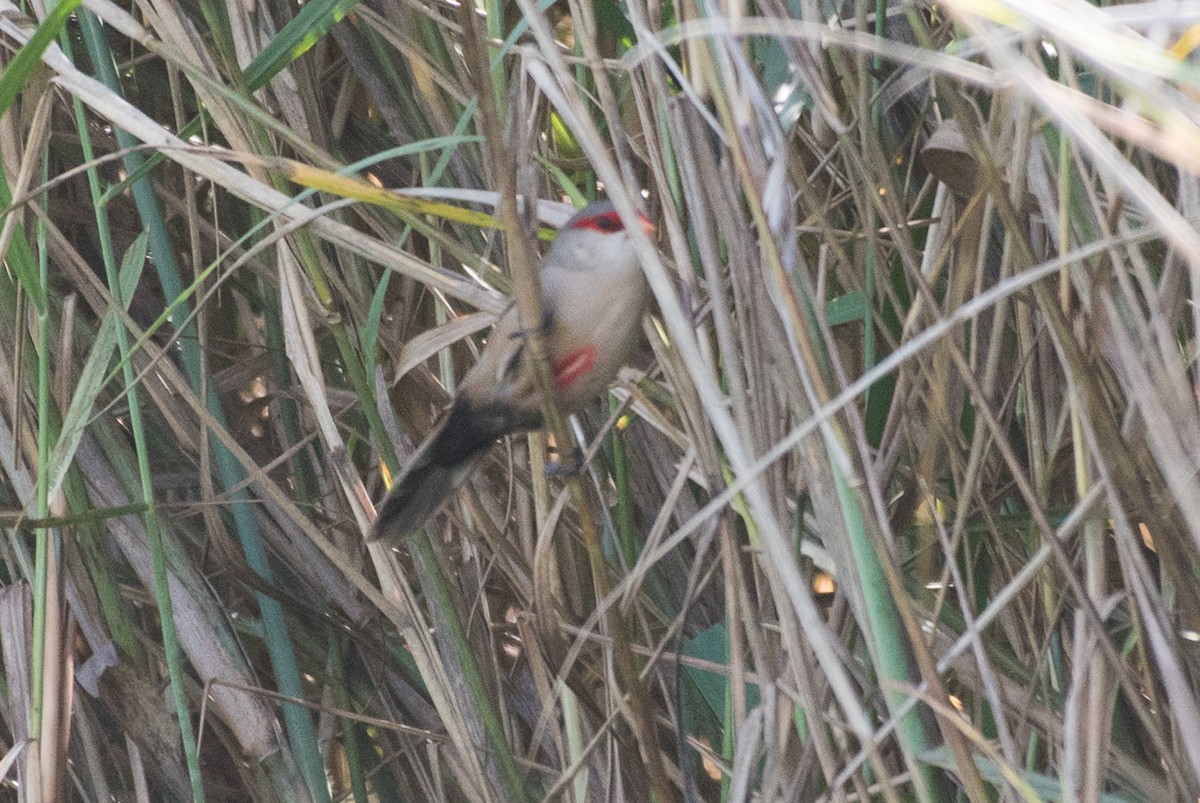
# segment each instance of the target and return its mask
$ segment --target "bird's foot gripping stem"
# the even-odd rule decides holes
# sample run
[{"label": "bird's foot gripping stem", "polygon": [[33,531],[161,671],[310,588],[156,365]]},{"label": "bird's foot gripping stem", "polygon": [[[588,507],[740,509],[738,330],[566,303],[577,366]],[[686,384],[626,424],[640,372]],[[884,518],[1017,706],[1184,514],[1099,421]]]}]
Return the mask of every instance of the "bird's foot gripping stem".
[{"label": "bird's foot gripping stem", "polygon": [[573,476],[579,474],[584,466],[584,452],[580,447],[576,446],[567,453],[560,456],[558,460],[547,462],[544,473],[548,476]]}]

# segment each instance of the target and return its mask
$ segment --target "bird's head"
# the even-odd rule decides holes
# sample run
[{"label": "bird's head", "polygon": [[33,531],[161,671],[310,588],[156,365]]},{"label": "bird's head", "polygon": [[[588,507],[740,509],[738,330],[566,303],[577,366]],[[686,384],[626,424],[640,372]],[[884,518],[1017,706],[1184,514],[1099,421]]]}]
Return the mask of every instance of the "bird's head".
[{"label": "bird's head", "polygon": [[[638,260],[628,232],[621,218],[610,201],[604,200],[591,203],[568,220],[553,244],[548,258],[579,270],[603,270],[608,273],[620,274],[638,271]],[[638,218],[644,231],[649,235],[655,228],[646,217],[639,213]]]}]

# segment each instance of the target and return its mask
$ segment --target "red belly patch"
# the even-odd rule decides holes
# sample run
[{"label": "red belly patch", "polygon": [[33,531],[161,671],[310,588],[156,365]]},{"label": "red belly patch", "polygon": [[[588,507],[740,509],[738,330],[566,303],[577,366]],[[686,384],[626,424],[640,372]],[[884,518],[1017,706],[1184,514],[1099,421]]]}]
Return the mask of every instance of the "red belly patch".
[{"label": "red belly patch", "polygon": [[595,362],[597,347],[589,345],[573,351],[555,363],[553,367],[555,384],[558,389],[565,389],[591,370]]}]

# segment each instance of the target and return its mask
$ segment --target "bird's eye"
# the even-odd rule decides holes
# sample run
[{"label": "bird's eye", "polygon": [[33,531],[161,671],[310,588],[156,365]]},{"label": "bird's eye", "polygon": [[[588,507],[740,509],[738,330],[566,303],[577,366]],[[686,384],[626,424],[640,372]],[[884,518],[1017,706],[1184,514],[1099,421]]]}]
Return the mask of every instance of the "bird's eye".
[{"label": "bird's eye", "polygon": [[598,229],[603,232],[610,233],[619,231],[623,229],[623,225],[619,217],[614,214],[601,216],[597,218],[595,224]]}]

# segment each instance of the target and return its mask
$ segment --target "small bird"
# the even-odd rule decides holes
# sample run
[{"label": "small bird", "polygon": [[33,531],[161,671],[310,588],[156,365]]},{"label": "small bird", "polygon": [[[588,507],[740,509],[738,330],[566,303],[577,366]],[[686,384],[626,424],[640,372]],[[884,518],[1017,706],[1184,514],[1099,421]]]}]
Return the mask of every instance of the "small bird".
[{"label": "small bird", "polygon": [[[573,412],[606,390],[637,339],[648,290],[628,232],[610,201],[596,201],[579,211],[562,227],[540,266],[543,315],[542,330],[553,372],[557,402],[565,413]],[[476,365],[466,374],[450,407],[420,447],[383,502],[374,526],[373,538],[395,541],[417,529],[439,508],[444,499],[468,479],[480,457],[502,436],[539,429],[544,425],[539,389],[514,305],[509,307],[497,321]],[[645,216],[638,215],[643,230],[650,234],[654,228]]]}]

